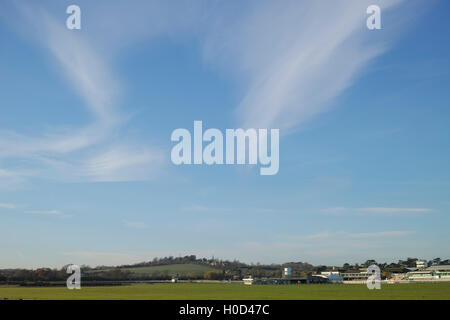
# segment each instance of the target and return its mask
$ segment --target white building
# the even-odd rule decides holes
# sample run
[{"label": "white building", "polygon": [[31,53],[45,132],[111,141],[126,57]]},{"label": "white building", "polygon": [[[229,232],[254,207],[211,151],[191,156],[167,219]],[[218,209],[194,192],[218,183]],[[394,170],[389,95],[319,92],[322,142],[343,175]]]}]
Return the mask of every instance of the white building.
[{"label": "white building", "polygon": [[431,280],[446,281],[450,281],[450,265],[435,265],[437,266],[432,266],[421,270],[409,272],[407,274],[407,279],[412,280]]},{"label": "white building", "polygon": [[423,269],[427,267],[427,261],[425,260],[418,260],[417,259],[416,264],[417,269]]},{"label": "white building", "polygon": [[321,274],[322,275],[326,276],[333,275],[339,276],[342,274],[338,271],[322,271]]}]

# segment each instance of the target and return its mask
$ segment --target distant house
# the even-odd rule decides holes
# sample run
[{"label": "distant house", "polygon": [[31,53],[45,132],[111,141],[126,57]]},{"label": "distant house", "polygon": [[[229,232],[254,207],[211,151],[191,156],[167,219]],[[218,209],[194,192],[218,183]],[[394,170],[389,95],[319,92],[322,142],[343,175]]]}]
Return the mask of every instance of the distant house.
[{"label": "distant house", "polygon": [[417,260],[416,263],[416,268],[419,269],[423,269],[427,267],[427,261],[425,260]]}]

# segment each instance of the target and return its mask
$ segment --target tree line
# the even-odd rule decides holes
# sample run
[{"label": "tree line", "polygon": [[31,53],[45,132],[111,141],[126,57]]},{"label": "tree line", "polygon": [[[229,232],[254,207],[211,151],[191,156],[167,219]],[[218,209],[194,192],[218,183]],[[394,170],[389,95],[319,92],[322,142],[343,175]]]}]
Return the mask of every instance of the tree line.
[{"label": "tree line", "polygon": [[[301,277],[327,270],[334,270],[344,272],[360,272],[361,268],[366,268],[373,264],[377,264],[385,275],[401,272],[406,272],[411,268],[416,267],[417,258],[409,258],[390,263],[379,263],[373,259],[367,260],[363,263],[344,263],[341,267],[321,265],[315,266],[306,262],[290,262],[282,264],[276,264],[244,263],[237,260],[230,261],[213,258],[197,258],[194,254],[182,257],[170,257],[156,258],[149,261],[134,264],[117,266],[101,266],[93,268],[86,265],[81,266],[82,279],[86,281],[108,281],[139,280],[169,280],[175,277],[188,280],[197,280],[201,279],[212,280],[238,280],[247,276],[260,277],[282,277],[282,268],[291,267],[293,277]],[[66,271],[68,264],[60,269],[43,268],[33,269],[8,269],[0,270],[0,282],[5,283],[36,282],[66,281],[68,275]],[[201,273],[196,272],[180,274],[174,274],[168,270],[161,269],[140,274],[132,272],[127,269],[134,268],[156,266],[174,265],[175,264],[195,264],[207,266],[212,270]],[[436,265],[450,265],[450,259],[435,258],[427,262],[427,266]]]}]

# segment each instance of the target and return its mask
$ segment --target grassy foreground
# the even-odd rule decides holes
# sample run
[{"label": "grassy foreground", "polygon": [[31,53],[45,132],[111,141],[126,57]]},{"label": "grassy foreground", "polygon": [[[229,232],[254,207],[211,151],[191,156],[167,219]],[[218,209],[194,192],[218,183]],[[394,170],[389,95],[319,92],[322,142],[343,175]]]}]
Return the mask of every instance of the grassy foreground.
[{"label": "grassy foreground", "polygon": [[441,299],[450,300],[450,282],[445,283],[390,284],[382,285],[381,290],[368,290],[365,285],[266,285],[260,285],[246,286],[242,284],[198,283],[154,284],[143,284],[109,287],[83,287],[79,290],[69,290],[64,287],[34,287],[0,286],[0,299],[114,299],[162,299],[166,300],[187,299],[235,299],[239,300],[250,299],[260,300],[267,299],[386,299]]}]

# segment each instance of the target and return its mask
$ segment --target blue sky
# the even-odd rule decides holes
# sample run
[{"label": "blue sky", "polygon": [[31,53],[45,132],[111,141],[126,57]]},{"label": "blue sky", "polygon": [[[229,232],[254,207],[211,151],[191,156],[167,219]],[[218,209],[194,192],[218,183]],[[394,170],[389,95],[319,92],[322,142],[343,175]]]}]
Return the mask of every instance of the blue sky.
[{"label": "blue sky", "polygon": [[[427,259],[450,256],[449,214],[450,204],[450,82],[449,3],[445,1],[248,1],[155,1],[40,1],[3,1],[0,5],[0,164],[0,268],[17,267],[61,266],[67,263],[98,265],[132,263],[160,256],[193,254],[266,263],[292,261],[339,265],[373,258],[379,261],[392,261],[412,256]],[[178,128],[192,129],[194,120],[202,120],[205,128],[280,128],[280,170],[276,176],[260,176],[258,166],[174,166],[170,160],[171,132]],[[67,5],[79,4],[82,14],[82,30],[68,30],[65,25]],[[381,6],[382,30],[367,30],[365,9],[372,3]]]}]

